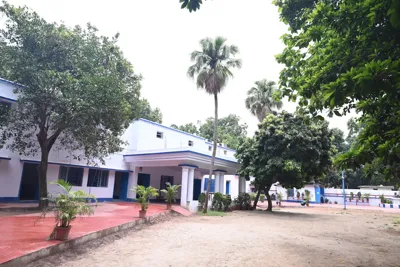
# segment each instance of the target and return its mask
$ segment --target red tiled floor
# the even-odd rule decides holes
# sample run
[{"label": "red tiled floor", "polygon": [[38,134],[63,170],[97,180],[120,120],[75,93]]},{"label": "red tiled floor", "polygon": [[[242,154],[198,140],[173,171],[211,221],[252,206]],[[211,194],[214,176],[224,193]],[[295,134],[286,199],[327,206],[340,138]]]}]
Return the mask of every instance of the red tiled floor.
[{"label": "red tiled floor", "polygon": [[[0,217],[0,264],[28,253],[60,243],[62,241],[45,241],[50,234],[54,226],[54,217],[48,217],[38,221],[39,212],[32,214],[20,215]],[[95,215],[88,217],[79,218],[72,222],[72,226],[69,239],[77,238],[84,235],[139,219],[139,206],[134,203],[115,202],[113,203],[101,203],[95,209]],[[166,205],[150,204],[146,215],[149,216],[166,211]]]}]

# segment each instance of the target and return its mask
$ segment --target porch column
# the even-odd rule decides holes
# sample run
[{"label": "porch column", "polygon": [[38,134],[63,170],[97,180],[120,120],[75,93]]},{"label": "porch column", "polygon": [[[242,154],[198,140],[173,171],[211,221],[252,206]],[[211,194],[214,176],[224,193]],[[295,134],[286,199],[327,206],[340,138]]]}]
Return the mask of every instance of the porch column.
[{"label": "porch column", "polygon": [[181,191],[181,195],[180,204],[182,207],[186,207],[187,202],[187,198],[188,180],[188,167],[182,167],[182,174]]},{"label": "porch column", "polygon": [[219,192],[220,192],[220,172],[214,172],[215,177],[214,186],[214,193]]},{"label": "porch column", "polygon": [[246,180],[243,176],[241,179],[242,179],[242,188],[244,193],[246,193]]},{"label": "porch column", "polygon": [[201,174],[201,192],[205,192],[207,190],[204,190],[205,184],[205,180],[203,174]]},{"label": "porch column", "polygon": [[220,184],[219,188],[221,193],[224,194],[225,194],[224,189],[224,180],[225,182],[224,177],[224,173],[222,172],[220,172],[220,177],[219,175],[220,179],[219,177],[220,181],[219,180]]},{"label": "porch column", "polygon": [[194,179],[194,168],[189,168],[188,171],[188,187],[187,202],[189,202],[193,201],[193,195]]}]

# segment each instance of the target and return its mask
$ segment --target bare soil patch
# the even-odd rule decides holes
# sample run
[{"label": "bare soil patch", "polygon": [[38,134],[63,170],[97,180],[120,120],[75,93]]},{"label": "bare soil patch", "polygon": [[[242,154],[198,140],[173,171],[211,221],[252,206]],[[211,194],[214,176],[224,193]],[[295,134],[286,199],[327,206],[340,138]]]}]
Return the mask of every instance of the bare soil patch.
[{"label": "bare soil patch", "polygon": [[399,249],[400,245],[399,226],[392,223],[396,215],[377,211],[352,210],[344,211],[336,209],[316,208],[283,208],[270,214],[264,211],[235,211],[224,217],[208,216],[172,217],[169,221],[149,226],[141,226],[131,231],[127,231],[97,240],[57,255],[52,256],[30,264],[29,267],[60,266],[64,267],[79,266],[197,266],[267,266],[279,267],[294,266],[298,267],[325,266],[359,266],[366,267],[373,266],[398,267],[400,263]]}]

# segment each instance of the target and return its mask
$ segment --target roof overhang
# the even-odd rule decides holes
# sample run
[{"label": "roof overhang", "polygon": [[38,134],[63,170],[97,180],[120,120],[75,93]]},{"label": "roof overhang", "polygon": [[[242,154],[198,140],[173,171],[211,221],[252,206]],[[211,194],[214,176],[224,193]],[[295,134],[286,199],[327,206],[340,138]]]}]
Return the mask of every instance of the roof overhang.
[{"label": "roof overhang", "polygon": [[[131,154],[124,155],[124,160],[129,163],[136,166],[148,167],[171,166],[190,166],[197,167],[203,169],[209,169],[211,165],[211,156],[200,152],[189,150],[166,150],[162,151],[151,151],[143,152],[139,151],[135,153]],[[235,174],[240,165],[235,159],[229,158],[216,157],[214,164],[214,170],[217,171],[226,172],[226,174]]]}]

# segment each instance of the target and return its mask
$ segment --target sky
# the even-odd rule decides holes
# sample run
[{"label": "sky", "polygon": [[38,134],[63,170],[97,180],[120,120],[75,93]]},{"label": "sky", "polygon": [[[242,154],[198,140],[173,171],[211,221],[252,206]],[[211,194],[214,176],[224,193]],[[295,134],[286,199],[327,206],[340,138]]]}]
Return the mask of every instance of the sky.
[{"label": "sky", "polygon": [[[276,63],[275,56],[285,48],[280,38],[288,29],[279,19],[278,9],[272,4],[272,0],[207,0],[197,12],[191,13],[187,10],[182,10],[177,0],[115,0],[111,1],[79,0],[58,1],[50,0],[8,0],[13,5],[27,5],[49,22],[63,22],[69,26],[84,25],[89,22],[97,27],[102,35],[112,36],[120,32],[119,45],[127,58],[132,64],[136,73],[141,74],[143,78],[141,94],[148,99],[152,107],[159,107],[163,114],[163,124],[168,125],[175,124],[179,125],[191,122],[196,123],[214,115],[214,106],[213,97],[196,88],[195,82],[186,76],[186,72],[191,63],[188,55],[194,50],[199,49],[199,41],[206,37],[224,36],[232,44],[238,45],[240,52],[239,56],[243,62],[243,68],[234,72],[235,76],[228,84],[219,97],[219,116],[223,117],[232,113],[240,116],[243,123],[247,123],[250,136],[256,130],[258,121],[245,107],[246,92],[252,87],[255,81],[263,79],[278,81],[283,65]],[[347,132],[346,123],[350,116],[329,118],[330,127],[337,127]],[[284,101],[283,110],[293,112],[297,104]]]}]

